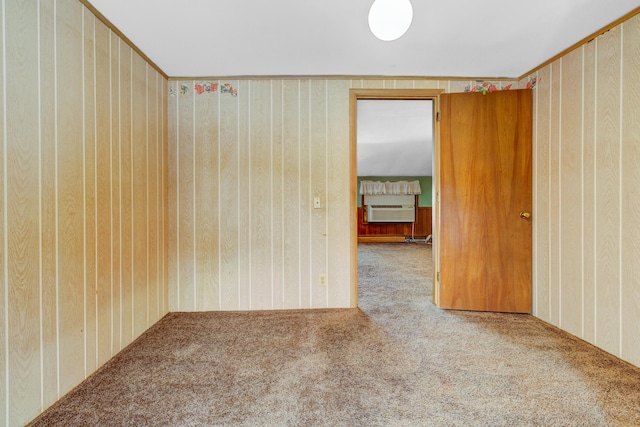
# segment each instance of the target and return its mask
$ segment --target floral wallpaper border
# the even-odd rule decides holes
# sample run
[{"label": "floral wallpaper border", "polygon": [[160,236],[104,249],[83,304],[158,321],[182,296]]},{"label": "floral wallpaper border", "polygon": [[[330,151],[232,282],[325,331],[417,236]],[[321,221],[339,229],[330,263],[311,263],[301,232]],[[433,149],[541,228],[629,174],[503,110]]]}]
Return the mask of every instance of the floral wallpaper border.
[{"label": "floral wallpaper border", "polygon": [[[214,93],[218,91],[218,89],[220,93],[225,93],[230,95],[234,97],[238,97],[238,90],[229,83],[225,83],[221,85],[219,83],[209,82],[204,83],[195,83],[192,88],[191,86],[186,84],[180,84],[178,90],[181,95],[186,95],[191,89],[196,93],[194,94],[200,95],[208,93]],[[173,85],[169,83],[169,96],[176,96],[176,91]]]},{"label": "floral wallpaper border", "polygon": [[[508,90],[512,89],[513,83],[507,85],[503,85],[500,83],[496,83],[489,81],[478,81],[474,86],[466,85],[463,92],[480,92],[484,94],[500,90]],[[530,77],[526,85],[526,89],[535,89],[537,84],[537,76]]]},{"label": "floral wallpaper border", "polygon": [[[196,95],[219,92],[224,94],[228,94],[234,97],[238,97],[238,90],[229,83],[220,84],[213,82],[204,82],[202,83],[196,83],[192,86],[182,83],[178,89],[180,95],[186,95],[190,90],[194,91]],[[478,81],[473,85],[465,85],[464,92],[480,92],[484,94],[500,90],[508,90],[512,89],[513,83],[506,85],[500,83],[488,81]],[[526,89],[535,89],[538,82],[537,76],[530,77],[526,85]],[[171,83],[169,86],[169,96],[176,96],[176,90]]]}]

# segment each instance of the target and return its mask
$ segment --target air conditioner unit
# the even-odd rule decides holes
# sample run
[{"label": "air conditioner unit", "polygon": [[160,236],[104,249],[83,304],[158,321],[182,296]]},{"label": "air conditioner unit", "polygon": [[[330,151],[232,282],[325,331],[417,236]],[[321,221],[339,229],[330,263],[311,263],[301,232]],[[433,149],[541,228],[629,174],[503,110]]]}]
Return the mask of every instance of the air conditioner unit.
[{"label": "air conditioner unit", "polygon": [[367,216],[368,222],[415,222],[415,207],[412,205],[396,205],[398,206],[390,205],[369,205],[368,207]]}]

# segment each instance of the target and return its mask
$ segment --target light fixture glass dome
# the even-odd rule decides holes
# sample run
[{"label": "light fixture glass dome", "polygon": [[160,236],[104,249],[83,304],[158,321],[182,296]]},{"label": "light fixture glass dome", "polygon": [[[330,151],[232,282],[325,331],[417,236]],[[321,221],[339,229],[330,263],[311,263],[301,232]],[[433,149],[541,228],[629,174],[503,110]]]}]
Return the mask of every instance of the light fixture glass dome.
[{"label": "light fixture glass dome", "polygon": [[409,28],[411,24],[413,16],[413,9],[410,0],[375,0],[370,9],[368,19],[370,29],[377,38],[384,41],[392,41],[397,39],[404,35]]}]

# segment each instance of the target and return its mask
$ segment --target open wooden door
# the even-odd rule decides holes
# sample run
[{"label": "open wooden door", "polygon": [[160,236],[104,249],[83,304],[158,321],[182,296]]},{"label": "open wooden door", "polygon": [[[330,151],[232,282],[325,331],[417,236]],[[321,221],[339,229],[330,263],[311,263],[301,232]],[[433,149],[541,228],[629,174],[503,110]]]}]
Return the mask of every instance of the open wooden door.
[{"label": "open wooden door", "polygon": [[440,130],[440,262],[439,303],[440,308],[486,311],[531,313],[532,235],[531,219],[532,193],[531,159],[532,155],[532,90],[494,91],[485,95],[478,93],[444,94],[440,96],[441,117]]}]

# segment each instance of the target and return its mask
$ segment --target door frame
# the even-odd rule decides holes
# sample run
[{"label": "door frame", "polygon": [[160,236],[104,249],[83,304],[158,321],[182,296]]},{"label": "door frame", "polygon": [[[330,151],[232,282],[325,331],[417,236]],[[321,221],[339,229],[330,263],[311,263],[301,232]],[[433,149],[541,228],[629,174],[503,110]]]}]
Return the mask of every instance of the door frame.
[{"label": "door frame", "polygon": [[433,100],[433,173],[432,180],[433,184],[432,203],[432,250],[433,255],[432,300],[435,306],[439,306],[439,283],[438,279],[439,265],[439,245],[440,211],[440,164],[440,130],[439,119],[440,103],[439,96],[446,91],[442,89],[350,89],[349,93],[350,101],[350,192],[350,202],[351,266],[351,279],[350,300],[352,308],[356,308],[358,304],[358,276],[357,249],[358,243],[357,190],[357,103],[358,99],[401,100]]}]

